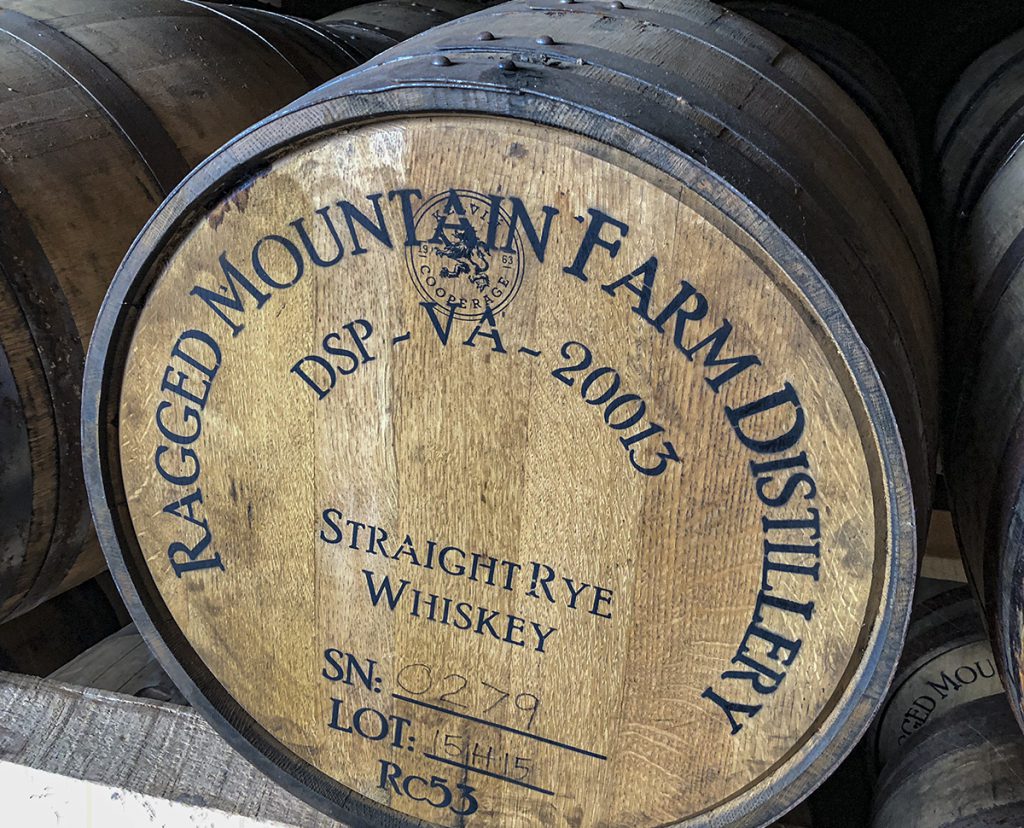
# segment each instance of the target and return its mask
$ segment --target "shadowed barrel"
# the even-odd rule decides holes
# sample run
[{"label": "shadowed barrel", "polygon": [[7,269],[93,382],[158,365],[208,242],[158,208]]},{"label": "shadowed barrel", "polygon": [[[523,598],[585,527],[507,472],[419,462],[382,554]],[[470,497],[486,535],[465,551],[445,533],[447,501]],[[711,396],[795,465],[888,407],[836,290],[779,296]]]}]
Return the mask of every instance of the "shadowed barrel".
[{"label": "shadowed barrel", "polygon": [[1020,196],[1024,173],[1024,155],[1020,150],[1024,129],[1024,38],[1019,32],[987,52],[968,68],[940,112],[935,144],[941,167],[946,226],[946,275],[949,297],[946,327],[949,339],[946,462],[952,513],[970,580],[983,605],[999,669],[1019,722],[1024,723],[1022,666],[1024,613],[1024,530],[1020,522],[1024,478],[1024,388],[1020,356],[1024,342],[1024,278],[1024,201]]},{"label": "shadowed barrel", "polygon": [[873,760],[877,767],[883,767],[902,754],[904,744],[923,728],[937,726],[944,716],[966,702],[992,695],[1004,695],[976,601],[966,585],[944,581],[921,579],[916,588],[914,612],[908,629],[907,640],[888,696],[873,726]]},{"label": "shadowed barrel", "polygon": [[1024,771],[1024,740],[1002,694],[968,702],[952,711],[929,728],[920,732],[907,742],[900,757],[885,768],[876,793],[872,828],[1000,828],[1024,824],[1024,798],[1021,793],[1020,779]]},{"label": "shadowed barrel", "polygon": [[846,92],[871,119],[886,141],[913,186],[920,189],[921,175],[918,143],[910,108],[897,81],[888,68],[868,46],[848,31],[808,11],[780,3],[764,2],[760,0],[735,0],[724,5],[778,35],[815,62]]}]

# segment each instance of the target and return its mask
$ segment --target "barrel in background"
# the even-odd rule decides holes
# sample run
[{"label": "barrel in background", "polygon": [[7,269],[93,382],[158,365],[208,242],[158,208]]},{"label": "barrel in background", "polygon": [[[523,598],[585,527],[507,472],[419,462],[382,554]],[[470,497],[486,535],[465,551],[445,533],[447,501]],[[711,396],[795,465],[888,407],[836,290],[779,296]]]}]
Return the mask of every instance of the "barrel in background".
[{"label": "barrel in background", "polygon": [[1004,696],[997,695],[971,701],[958,707],[929,728],[920,732],[906,743],[902,755],[884,770],[876,795],[873,828],[998,828],[1021,824],[1024,819],[1024,794],[1020,781],[1024,772],[1024,738],[1015,723]]},{"label": "barrel in background", "polygon": [[947,273],[948,388],[945,462],[953,516],[971,583],[982,602],[997,661],[1018,722],[1022,720],[1021,644],[1024,546],[1019,507],[1024,476],[1024,436],[1020,427],[1024,401],[1020,354],[1024,345],[1024,279],[1020,279],[1024,252],[1024,203],[1020,198],[1024,159],[1019,149],[1024,131],[1024,40],[1018,32],[977,59],[950,94],[937,123],[936,150],[942,170],[945,260]]},{"label": "barrel in background", "polygon": [[870,118],[884,138],[915,190],[921,190],[922,174],[919,148],[910,107],[898,82],[888,67],[870,47],[848,30],[806,9],[760,0],[734,0],[725,6],[775,33],[817,64],[845,91]]},{"label": "barrel in background", "polygon": [[916,587],[914,612],[911,617],[907,638],[893,682],[871,733],[873,760],[877,768],[882,768],[902,754],[906,742],[922,729],[942,726],[939,720],[964,703],[993,695],[1003,696],[1003,689],[996,670],[994,659],[975,598],[966,585],[921,578]]}]

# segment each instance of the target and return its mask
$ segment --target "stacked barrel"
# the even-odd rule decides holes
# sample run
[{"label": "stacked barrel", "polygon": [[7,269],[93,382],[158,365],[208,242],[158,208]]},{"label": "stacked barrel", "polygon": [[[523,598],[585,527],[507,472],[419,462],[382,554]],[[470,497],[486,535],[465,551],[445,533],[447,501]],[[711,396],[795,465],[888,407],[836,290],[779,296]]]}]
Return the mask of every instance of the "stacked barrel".
[{"label": "stacked barrel", "polygon": [[969,68],[949,97],[939,119],[936,147],[941,172],[949,280],[948,327],[949,423],[946,460],[954,516],[970,579],[984,607],[996,657],[1018,721],[1022,721],[1022,602],[1024,598],[1024,539],[1020,522],[1024,441],[1021,429],[1024,393],[1019,366],[1024,333],[1021,311],[1024,289],[1020,266],[1024,263],[1024,202],[1020,197],[1024,160],[1020,148],[1024,134],[1024,112],[1019,103],[1024,80],[1024,33],[1018,33],[984,54]]},{"label": "stacked barrel", "polygon": [[200,160],[232,136],[310,88],[359,63],[354,54],[328,31],[268,13],[165,0],[146,3],[104,2],[51,3],[7,2],[0,16],[2,83],[0,90],[0,210],[4,231],[0,246],[0,373],[2,478],[0,502],[0,617],[21,613],[47,597],[101,571],[103,564],[89,521],[81,470],[79,407],[85,349],[101,299],[121,257],[155,208]]},{"label": "stacked barrel", "polygon": [[835,81],[856,103],[878,129],[912,185],[919,189],[922,182],[920,154],[910,108],[897,80],[889,69],[869,47],[847,30],[803,9],[788,5],[760,0],[732,0],[724,5],[776,34],[813,61]]},{"label": "stacked barrel", "polygon": [[890,692],[871,731],[870,745],[879,776],[875,791],[873,828],[953,828],[958,825],[984,828],[1016,824],[1024,814],[1024,793],[1017,780],[1024,767],[1024,740],[1012,719],[976,603],[965,584],[921,579],[903,654]]},{"label": "stacked barrel", "polygon": [[921,729],[932,726],[954,708],[969,701],[994,695],[1002,696],[1002,688],[976,604],[966,585],[923,579],[918,586],[914,610],[906,642],[892,686],[872,730],[873,758],[878,767],[884,767],[896,757],[904,753],[904,745]]},{"label": "stacked barrel", "polygon": [[[982,55],[953,91],[939,119],[940,271],[916,193],[929,193],[906,100],[886,66],[855,36],[804,11],[757,0],[560,0],[377,2],[351,5],[319,22],[192,0],[13,0],[0,13],[0,621],[23,612],[109,566],[141,634],[181,693],[258,766],[344,824],[404,826],[812,826],[831,808],[858,826],[869,820],[828,790],[817,803],[803,800],[845,760],[852,778],[877,769],[873,824],[879,828],[963,828],[1020,823],[1024,747],[1001,692],[1023,724],[1024,312],[1023,33]],[[921,581],[910,617],[918,557],[928,527],[939,446],[971,586]]]},{"label": "stacked barrel", "polygon": [[[937,441],[936,276],[930,240],[910,184],[872,121],[826,73],[778,35],[707,2],[507,3],[424,32],[295,102],[216,152],[164,203],[129,252],[104,303],[90,350],[84,400],[87,470],[97,530],[138,625],[184,693],[256,761],[340,820],[364,824],[764,825],[798,804],[847,753],[868,726],[896,666],[910,605],[918,536],[926,526]],[[390,31],[378,16],[360,22]]]}]

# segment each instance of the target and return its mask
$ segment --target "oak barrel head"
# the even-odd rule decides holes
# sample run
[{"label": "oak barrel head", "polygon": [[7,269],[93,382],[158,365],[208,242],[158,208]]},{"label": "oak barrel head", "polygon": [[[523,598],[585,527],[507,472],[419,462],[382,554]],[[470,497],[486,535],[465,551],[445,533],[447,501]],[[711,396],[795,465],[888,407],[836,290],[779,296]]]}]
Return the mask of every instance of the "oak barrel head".
[{"label": "oak barrel head", "polygon": [[[684,61],[642,64],[625,45],[648,28],[681,57],[692,47],[682,27],[725,40],[716,7],[699,3],[628,8],[582,3],[541,12],[513,3],[397,47],[378,62],[323,87],[215,153],[159,211],[132,248],[105,302],[89,356],[85,394],[86,462],[95,517],[115,576],[145,637],[186,695],[253,761],[334,816],[357,825],[765,825],[804,798],[861,736],[890,679],[907,619],[916,529],[910,467],[885,384],[906,376],[893,363],[927,356],[878,350],[900,338],[850,321],[873,286],[829,280],[782,226],[792,192],[774,178],[782,159],[758,168],[672,90]],[[819,125],[823,151],[846,165],[857,151]],[[912,412],[920,391],[912,386],[901,411]],[[739,194],[743,180],[766,201]],[[824,235],[807,248],[834,249]]]}]

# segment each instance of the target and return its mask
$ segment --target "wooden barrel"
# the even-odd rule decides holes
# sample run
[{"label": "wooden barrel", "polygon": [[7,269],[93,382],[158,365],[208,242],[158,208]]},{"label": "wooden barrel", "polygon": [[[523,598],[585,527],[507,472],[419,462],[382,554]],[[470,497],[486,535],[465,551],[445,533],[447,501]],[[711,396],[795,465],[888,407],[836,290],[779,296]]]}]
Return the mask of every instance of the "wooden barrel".
[{"label": "wooden barrel", "polygon": [[1024,340],[1024,277],[1024,203],[1019,196],[1024,179],[1024,154],[1019,150],[1024,131],[1024,103],[1020,96],[1024,60],[1024,39],[1016,35],[979,58],[950,95],[940,118],[936,142],[942,164],[944,196],[947,212],[950,311],[946,326],[950,336],[949,383],[951,389],[945,458],[951,507],[969,578],[983,604],[997,662],[1019,721],[1024,725],[1022,689],[1022,631],[1024,606],[1024,531],[1020,518],[1024,477],[1024,385],[1019,367]]},{"label": "wooden barrel", "polygon": [[997,673],[992,652],[975,599],[965,584],[922,579],[918,584],[906,642],[892,686],[873,727],[872,736],[874,760],[877,767],[882,767],[900,755],[907,740],[924,727],[942,726],[939,721],[952,710],[966,702],[992,695],[1003,696],[1003,689]]},{"label": "wooden barrel", "polygon": [[933,265],[922,218],[905,177],[870,121],[821,69],[770,33],[709,3],[653,0],[639,3],[512,3],[447,23],[322,87],[215,153],[159,210],[123,262],[94,333],[85,388],[88,480],[100,536],[137,625],[183,693],[261,767],[347,824],[525,826],[766,825],[802,800],[860,739],[892,676],[907,620],[918,530],[929,501],[934,442]]},{"label": "wooden barrel", "polygon": [[1000,695],[971,701],[955,709],[933,726],[919,733],[905,744],[903,754],[885,769],[876,792],[873,828],[1007,828],[1024,824],[1024,738],[1018,729],[1004,697]]},{"label": "wooden barrel", "polygon": [[102,570],[103,562],[89,522],[81,471],[79,411],[84,352],[100,302],[120,259],[153,210],[194,165],[236,133],[325,80],[360,62],[334,35],[311,24],[294,24],[278,15],[170,0],[142,3],[120,0],[26,2],[6,2],[0,14],[0,146],[0,401],[0,618],[16,614]]},{"label": "wooden barrel", "polygon": [[724,5],[778,35],[815,62],[847,93],[870,118],[881,133],[915,189],[919,189],[922,183],[918,143],[910,108],[896,78],[873,50],[847,30],[805,10],[779,3],[764,2],[760,0],[734,0]]},{"label": "wooden barrel", "polygon": [[459,17],[478,11],[495,4],[493,0],[437,0],[433,2],[411,2],[407,0],[376,0],[352,6],[323,18],[320,22],[339,35],[356,37],[360,40],[383,44],[388,48],[416,34]]},{"label": "wooden barrel", "polygon": [[970,65],[948,96],[939,113],[936,128],[935,149],[943,199],[943,214],[947,222],[958,223],[971,215],[982,193],[986,189],[996,173],[1015,149],[1024,130],[1024,101],[1020,98],[1024,78],[1024,31],[1020,31],[991,48]]}]

